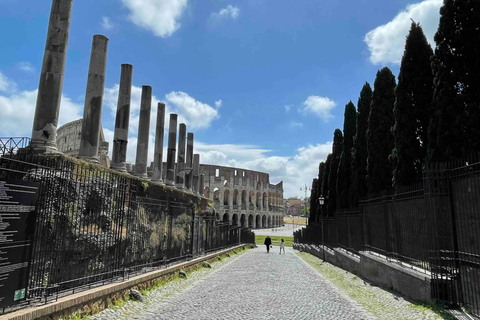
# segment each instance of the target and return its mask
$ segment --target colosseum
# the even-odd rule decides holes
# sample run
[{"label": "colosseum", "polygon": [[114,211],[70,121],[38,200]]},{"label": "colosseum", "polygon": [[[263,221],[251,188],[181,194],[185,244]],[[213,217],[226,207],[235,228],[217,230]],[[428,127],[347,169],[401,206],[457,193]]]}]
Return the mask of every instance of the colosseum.
[{"label": "colosseum", "polygon": [[200,167],[200,173],[205,174],[204,191],[204,196],[214,201],[216,211],[218,220],[228,221],[230,225],[241,226],[247,228],[268,228],[277,227],[283,225],[284,208],[283,205],[283,181],[275,185],[269,183],[269,174],[260,172],[236,168],[201,164]]}]

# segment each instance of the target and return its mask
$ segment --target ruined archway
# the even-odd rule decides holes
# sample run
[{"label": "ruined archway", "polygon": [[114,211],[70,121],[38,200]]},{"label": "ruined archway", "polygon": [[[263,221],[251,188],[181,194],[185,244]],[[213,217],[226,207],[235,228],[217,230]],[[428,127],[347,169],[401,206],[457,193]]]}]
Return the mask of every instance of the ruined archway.
[{"label": "ruined archway", "polygon": [[223,222],[227,222],[228,224],[229,220],[229,216],[228,213],[225,213],[223,216]]},{"label": "ruined archway", "polygon": [[260,215],[256,215],[256,228],[260,228],[262,227],[261,222],[261,217]]},{"label": "ruined archway", "polygon": [[266,211],[268,208],[268,201],[267,194],[265,191],[263,194],[263,207]]},{"label": "ruined archway", "polygon": [[238,226],[239,221],[238,220],[238,215],[236,214],[235,213],[232,217],[232,225],[234,226]]},{"label": "ruined archway", "polygon": [[254,222],[254,218],[252,214],[251,213],[248,217],[248,228],[252,228],[256,227],[254,225],[255,220]]},{"label": "ruined archway", "polygon": [[262,218],[262,227],[265,228],[268,226],[266,224],[267,220],[266,215],[263,215]]},{"label": "ruined archway", "polygon": [[247,223],[246,219],[246,215],[244,214],[242,214],[240,219],[240,223],[241,227],[245,227],[244,228],[248,227],[246,223]]},{"label": "ruined archway", "polygon": [[238,199],[239,193],[237,189],[235,189],[233,195],[233,206],[238,206]]},{"label": "ruined archway", "polygon": [[219,202],[220,200],[220,192],[219,188],[216,187],[214,190],[213,199],[215,202]]},{"label": "ruined archway", "polygon": [[223,202],[224,206],[229,206],[229,202],[230,192],[229,190],[225,190],[224,193],[224,200]]},{"label": "ruined archway", "polygon": [[242,203],[241,206],[242,204],[242,209],[245,210],[246,210],[246,204],[247,206],[246,199],[247,195],[246,190],[243,190],[242,193],[242,200],[241,198]]},{"label": "ruined archway", "polygon": [[258,209],[261,209],[262,202],[261,199],[261,193],[259,192],[257,192],[256,199],[256,205]]},{"label": "ruined archway", "polygon": [[268,216],[267,221],[269,229],[270,228],[272,227],[272,217],[270,216]]}]

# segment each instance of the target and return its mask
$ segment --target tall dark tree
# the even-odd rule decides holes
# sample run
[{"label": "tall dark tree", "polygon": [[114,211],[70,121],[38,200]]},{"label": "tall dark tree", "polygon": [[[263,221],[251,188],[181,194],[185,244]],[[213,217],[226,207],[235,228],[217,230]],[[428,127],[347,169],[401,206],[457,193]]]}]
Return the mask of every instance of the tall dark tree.
[{"label": "tall dark tree", "polygon": [[324,206],[323,215],[327,215],[328,211],[328,203],[327,201],[329,193],[329,182],[330,170],[333,157],[333,153],[330,153],[327,157],[325,164],[325,172],[323,176],[322,187],[322,194],[325,199]]},{"label": "tall dark tree", "polygon": [[447,160],[471,153],[480,151],[480,14],[480,1],[468,0],[445,0],[440,10],[440,23],[434,38],[436,43],[435,53],[432,59],[432,64],[434,72],[434,86],[433,105],[435,109],[435,116],[432,120],[429,130],[429,160]]},{"label": "tall dark tree", "polygon": [[428,127],[433,111],[431,102],[433,93],[433,75],[431,67],[431,58],[434,53],[427,40],[419,23],[412,22],[410,31],[406,39],[405,49],[400,68],[396,90],[396,99],[394,109],[395,124],[392,131],[394,138],[395,146],[392,152],[391,159],[393,166],[393,184],[397,187],[404,185],[408,185],[417,181],[421,178],[423,164],[427,154],[428,136]]},{"label": "tall dark tree", "polygon": [[376,193],[390,188],[392,184],[392,166],[389,160],[389,156],[394,146],[393,137],[391,130],[394,123],[393,110],[395,99],[395,77],[389,68],[385,67],[377,72],[368,122],[367,135],[366,134],[368,156],[367,161],[367,184],[369,193]]},{"label": "tall dark tree", "polygon": [[[325,198],[324,192],[323,189],[323,182],[325,178],[326,167],[326,163],[325,162],[321,162],[319,165],[319,170],[318,179],[319,183],[318,184],[317,197],[316,197],[318,202],[318,198],[322,197]],[[317,208],[317,216],[316,221],[319,221],[319,217],[321,213],[321,209],[319,205]]]},{"label": "tall dark tree", "polygon": [[352,152],[356,127],[357,113],[354,104],[350,101],[345,107],[344,117],[343,142],[343,146],[338,169],[337,184],[337,207],[340,209],[350,208],[351,204],[350,191],[351,186]]},{"label": "tall dark tree", "polygon": [[312,182],[310,198],[310,214],[309,223],[315,222],[316,221],[317,213],[317,205],[318,201],[316,200],[318,197],[319,182],[318,178],[314,178]]},{"label": "tall dark tree", "polygon": [[370,84],[366,81],[361,91],[357,106],[357,119],[356,132],[354,140],[354,147],[352,151],[352,192],[351,190],[353,200],[352,201],[353,206],[358,206],[360,198],[365,197],[367,193],[367,185],[366,181],[367,171],[367,159],[368,155],[367,151],[366,134],[368,123],[368,119],[370,111],[372,96],[373,93]]},{"label": "tall dark tree", "polygon": [[338,168],[343,147],[343,137],[342,132],[339,128],[334,131],[334,137],[332,149],[332,160],[331,160],[329,177],[328,186],[328,197],[327,201],[328,205],[328,214],[332,216],[337,208],[337,195],[336,188],[337,176]]}]

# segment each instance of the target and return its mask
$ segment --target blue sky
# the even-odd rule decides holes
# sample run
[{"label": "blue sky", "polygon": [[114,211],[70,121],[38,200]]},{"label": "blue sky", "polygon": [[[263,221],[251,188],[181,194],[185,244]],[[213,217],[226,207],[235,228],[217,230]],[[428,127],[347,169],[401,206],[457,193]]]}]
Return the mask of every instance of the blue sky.
[{"label": "blue sky", "polygon": [[[141,89],[142,85],[152,85],[153,91],[150,155],[152,160],[157,101],[167,103],[166,123],[168,128],[168,113],[178,113],[181,121],[187,123],[187,131],[195,133],[195,152],[200,153],[202,163],[232,166],[270,173],[270,183],[284,182],[284,196],[305,197],[300,187],[311,182],[318,173],[318,165],[331,150],[331,142],[335,128],[343,129],[344,106],[351,100],[356,104],[363,84],[367,81],[372,85],[377,71],[387,65],[397,75],[407,33],[412,19],[421,23],[431,45],[438,25],[441,0],[336,0],[80,0],[74,1],[59,125],[82,117],[92,38],[94,34],[105,34],[110,40],[109,45],[102,122],[107,140],[112,144],[121,63],[133,64],[133,83],[128,160],[134,163]],[[0,0],[0,128],[0,137],[30,136],[51,4],[50,0]]]}]

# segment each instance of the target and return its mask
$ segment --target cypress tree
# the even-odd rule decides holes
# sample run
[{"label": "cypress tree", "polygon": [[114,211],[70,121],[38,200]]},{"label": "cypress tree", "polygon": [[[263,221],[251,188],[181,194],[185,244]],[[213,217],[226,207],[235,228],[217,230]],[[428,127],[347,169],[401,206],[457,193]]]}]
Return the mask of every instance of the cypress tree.
[{"label": "cypress tree", "polygon": [[332,216],[337,208],[337,197],[336,186],[338,169],[341,155],[343,147],[343,137],[341,129],[336,129],[334,133],[334,137],[332,149],[332,157],[330,167],[329,179],[328,184],[328,214]]},{"label": "cypress tree", "polygon": [[[331,152],[327,157],[325,164],[325,172],[323,176],[322,187],[323,197],[325,198],[324,207],[328,208],[328,203],[327,201],[329,193],[329,182],[330,170],[333,157],[334,156]],[[325,216],[328,211],[328,210],[329,209],[325,209],[324,214]]]},{"label": "cypress tree", "polygon": [[367,169],[367,156],[366,133],[368,125],[368,118],[370,111],[372,96],[373,93],[370,85],[367,81],[361,90],[357,105],[357,117],[356,132],[354,140],[354,147],[352,151],[352,171],[353,175],[352,182],[352,199],[353,206],[358,206],[360,198],[365,197],[367,193],[367,185],[366,181]]},{"label": "cypress tree", "polygon": [[352,152],[353,144],[356,128],[356,118],[357,116],[354,104],[350,101],[345,107],[344,118],[343,142],[338,171],[337,182],[336,186],[337,190],[337,207],[341,209],[350,208],[351,204],[349,195],[350,193],[352,173],[351,171],[352,167]]},{"label": "cypress tree", "polygon": [[430,160],[447,160],[471,153],[480,151],[480,89],[480,1],[466,0],[445,0],[440,10],[440,23],[434,39],[436,43],[435,53],[432,59],[432,64],[434,72],[434,86],[433,105],[435,109],[435,115],[430,125],[429,132],[429,147],[428,154]]},{"label": "cypress tree", "polygon": [[310,214],[309,223],[314,222],[316,221],[317,213],[317,202],[319,201],[315,200],[318,198],[318,185],[319,183],[318,178],[314,178],[312,182],[310,198]]},{"label": "cypress tree", "polygon": [[430,60],[434,52],[428,43],[420,24],[412,22],[410,31],[406,39],[405,49],[400,68],[396,90],[396,99],[394,109],[395,124],[392,131],[394,136],[395,146],[391,156],[393,167],[393,182],[396,187],[413,183],[421,178],[423,164],[427,154],[428,136],[428,126],[433,112],[431,102],[433,91],[433,76]]},{"label": "cypress tree", "polygon": [[369,193],[376,193],[390,188],[392,184],[392,166],[388,159],[391,153],[394,145],[391,129],[394,123],[393,112],[393,108],[395,100],[395,77],[389,68],[386,67],[377,72],[372,99],[370,112],[368,120],[368,125],[366,138],[368,155],[367,162],[367,184]]}]

